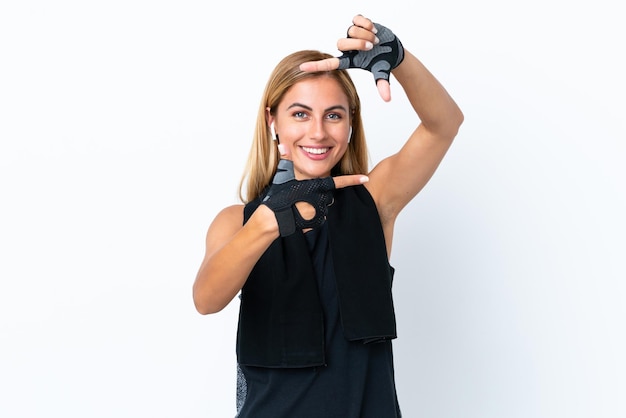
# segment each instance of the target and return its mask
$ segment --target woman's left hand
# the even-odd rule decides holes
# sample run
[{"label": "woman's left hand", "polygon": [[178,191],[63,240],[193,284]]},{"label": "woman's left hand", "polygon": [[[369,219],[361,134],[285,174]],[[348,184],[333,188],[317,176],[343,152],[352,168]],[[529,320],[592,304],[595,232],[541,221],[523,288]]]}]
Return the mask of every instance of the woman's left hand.
[{"label": "woman's left hand", "polygon": [[369,71],[373,74],[380,95],[386,102],[391,99],[389,82],[390,72],[400,64],[404,57],[404,49],[399,39],[387,28],[370,20],[361,15],[356,15],[347,32],[347,37],[338,40],[337,47],[344,53],[339,57],[303,63],[299,68],[303,71],[328,71],[338,69],[359,68]]}]

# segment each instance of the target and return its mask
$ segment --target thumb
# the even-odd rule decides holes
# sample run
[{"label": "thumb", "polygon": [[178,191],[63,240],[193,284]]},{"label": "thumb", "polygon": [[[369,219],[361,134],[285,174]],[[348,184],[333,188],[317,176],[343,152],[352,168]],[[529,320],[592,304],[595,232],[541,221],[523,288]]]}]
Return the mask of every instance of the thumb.
[{"label": "thumb", "polygon": [[333,177],[333,180],[337,189],[341,188],[358,185],[363,184],[369,181],[369,178],[364,175],[356,174],[354,175],[345,175]]},{"label": "thumb", "polygon": [[376,85],[378,90],[381,97],[385,102],[389,102],[391,99],[390,86],[389,81],[386,80],[382,78],[376,81]]}]

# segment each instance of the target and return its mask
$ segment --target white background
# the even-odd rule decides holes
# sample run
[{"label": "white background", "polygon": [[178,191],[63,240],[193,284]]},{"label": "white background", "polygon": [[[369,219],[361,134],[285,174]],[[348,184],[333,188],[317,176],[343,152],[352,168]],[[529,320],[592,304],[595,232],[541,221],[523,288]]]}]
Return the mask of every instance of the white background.
[{"label": "white background", "polygon": [[[37,417],[230,417],[234,416],[236,300],[218,315],[200,316],[193,308],[190,289],[204,251],[204,235],[211,220],[221,208],[235,202],[237,185],[245,161],[261,93],[271,69],[282,56],[297,49],[313,48],[336,54],[335,44],[357,12],[388,26],[438,77],[463,109],[467,120],[435,177],[399,218],[392,257],[399,331],[395,345],[398,392],[404,416],[436,418],[614,418],[626,416],[625,307],[626,168],[624,25],[618,2],[529,1],[520,3],[449,0],[433,2],[367,1],[348,7],[336,2],[231,2],[119,0],[89,1],[3,1],[0,12],[0,417]],[[380,101],[369,73],[353,72],[364,103],[365,120],[373,163],[398,149],[417,122],[394,79],[391,104]]]}]

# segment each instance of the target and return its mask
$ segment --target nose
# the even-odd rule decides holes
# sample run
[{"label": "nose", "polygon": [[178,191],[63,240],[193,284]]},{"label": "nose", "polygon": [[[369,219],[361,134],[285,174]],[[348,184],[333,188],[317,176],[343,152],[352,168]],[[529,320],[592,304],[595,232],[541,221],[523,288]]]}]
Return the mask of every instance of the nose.
[{"label": "nose", "polygon": [[319,119],[315,119],[310,122],[309,130],[308,134],[310,139],[317,140],[323,140],[326,136],[326,131],[324,125],[323,120]]}]

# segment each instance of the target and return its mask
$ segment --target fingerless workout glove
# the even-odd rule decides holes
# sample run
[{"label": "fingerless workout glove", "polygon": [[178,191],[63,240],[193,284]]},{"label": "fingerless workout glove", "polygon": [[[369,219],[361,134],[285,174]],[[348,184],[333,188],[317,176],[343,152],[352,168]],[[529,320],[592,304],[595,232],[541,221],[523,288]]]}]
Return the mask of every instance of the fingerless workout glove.
[{"label": "fingerless workout glove", "polygon": [[370,71],[373,75],[376,83],[380,78],[389,81],[391,71],[397,67],[402,61],[404,57],[404,49],[400,41],[391,30],[375,22],[374,25],[377,29],[377,36],[380,42],[374,46],[371,50],[365,51],[358,50],[346,51],[339,58],[339,69],[358,68]]},{"label": "fingerless workout glove", "polygon": [[[298,181],[294,177],[293,161],[281,159],[278,164],[278,168],[266,195],[261,202],[274,212],[278,223],[280,235],[284,237],[293,234],[297,228],[315,228],[325,223],[328,207],[333,201],[332,190],[336,187],[331,177]],[[300,201],[307,202],[315,208],[316,213],[314,217],[308,220],[303,218],[295,206]]]}]

